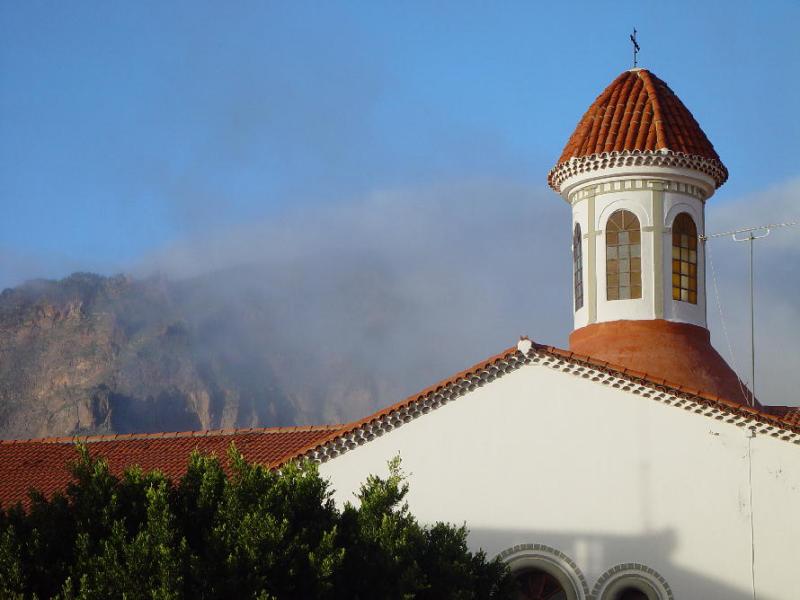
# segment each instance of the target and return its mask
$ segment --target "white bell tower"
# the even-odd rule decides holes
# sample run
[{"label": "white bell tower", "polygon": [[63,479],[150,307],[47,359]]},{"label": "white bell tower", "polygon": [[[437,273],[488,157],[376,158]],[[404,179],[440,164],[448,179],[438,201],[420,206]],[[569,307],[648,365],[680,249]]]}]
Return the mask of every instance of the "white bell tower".
[{"label": "white bell tower", "polygon": [[705,231],[704,204],[727,177],[727,171],[696,121],[667,85],[645,69],[633,69],[620,75],[595,101],[584,116],[548,179],[550,184],[572,207],[574,324],[576,330],[591,324],[624,320],[664,320],[706,327],[705,256],[699,237]]},{"label": "white bell tower", "polygon": [[597,98],[580,121],[548,179],[548,184],[566,200],[572,209],[573,295],[574,329],[570,336],[570,349],[577,354],[664,379],[674,385],[709,392],[741,404],[754,402],[733,371],[712,346],[706,320],[706,287],[705,254],[700,237],[705,231],[705,203],[726,180],[729,173],[698,123],[668,85],[646,69],[634,68],[619,75]]}]

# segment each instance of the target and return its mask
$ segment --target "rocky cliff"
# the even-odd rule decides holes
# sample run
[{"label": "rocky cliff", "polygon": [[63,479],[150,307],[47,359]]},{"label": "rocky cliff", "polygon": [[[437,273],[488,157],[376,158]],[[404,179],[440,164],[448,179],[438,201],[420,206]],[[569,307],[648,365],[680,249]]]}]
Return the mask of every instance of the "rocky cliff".
[{"label": "rocky cliff", "polygon": [[107,278],[91,274],[75,274],[60,281],[34,281],[0,293],[0,438],[11,438],[118,432],[170,431],[228,427],[266,426],[347,420],[373,409],[379,397],[393,396],[396,390],[353,368],[349,361],[332,353],[312,354],[282,337],[268,298],[243,295],[234,303],[219,289],[210,301],[208,282],[173,282],[159,277],[139,280],[121,276]]}]

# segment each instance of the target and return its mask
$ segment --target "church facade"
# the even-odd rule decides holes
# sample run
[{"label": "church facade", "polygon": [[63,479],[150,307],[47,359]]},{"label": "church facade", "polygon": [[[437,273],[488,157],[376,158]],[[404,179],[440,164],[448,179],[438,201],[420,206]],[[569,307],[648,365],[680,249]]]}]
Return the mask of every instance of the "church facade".
[{"label": "church facade", "polygon": [[[618,76],[586,111],[547,180],[572,211],[574,329],[568,350],[545,346],[525,338],[503,352],[360,421],[338,426],[96,437],[87,440],[92,451],[107,457],[114,470],[133,463],[170,472],[191,449],[218,449],[234,441],[247,458],[276,466],[303,456],[318,461],[322,474],[331,480],[338,502],[348,501],[369,474],[385,472],[387,461],[399,455],[410,482],[409,505],[420,521],[467,523],[472,546],[504,559],[523,585],[521,600],[743,599],[786,600],[800,597],[796,574],[800,543],[800,409],[761,405],[711,345],[707,328],[704,242],[705,204],[727,177],[727,170],[695,119],[667,84],[646,69],[632,69]],[[25,488],[46,482],[52,492],[67,483],[63,467],[71,439],[0,442],[0,497],[4,503],[22,499]]]},{"label": "church facade", "polygon": [[800,552],[800,454],[796,410],[762,406],[711,345],[707,327],[704,240],[706,203],[727,178],[727,170],[692,114],[663,80],[644,69],[631,69],[614,80],[586,111],[547,180],[572,210],[574,328],[568,353],[521,340],[517,347],[406,406],[363,425],[343,446],[317,454],[343,501],[366,474],[378,470],[391,456],[400,455],[412,478],[411,507],[423,519],[469,523],[474,545],[505,558],[524,583],[524,597],[610,600],[690,598],[796,598],[800,593],[793,570]]}]

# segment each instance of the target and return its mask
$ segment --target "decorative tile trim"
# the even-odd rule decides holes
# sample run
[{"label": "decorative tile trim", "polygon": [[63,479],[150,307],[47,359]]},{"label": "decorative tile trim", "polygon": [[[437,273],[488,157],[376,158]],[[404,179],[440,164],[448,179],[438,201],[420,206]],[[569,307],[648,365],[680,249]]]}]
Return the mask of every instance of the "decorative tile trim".
[{"label": "decorative tile trim", "polygon": [[669,585],[663,577],[653,569],[642,564],[636,563],[624,563],[611,568],[600,577],[593,588],[591,596],[594,600],[610,600],[606,596],[605,592],[612,584],[629,579],[633,584],[636,579],[644,579],[658,592],[661,597],[659,600],[674,600],[673,593]]},{"label": "decorative tile trim", "polygon": [[324,462],[363,444],[448,403],[530,362],[530,358],[517,351],[503,356],[472,371],[466,373],[460,378],[421,395],[417,398],[356,427],[329,441],[324,441],[300,455],[319,462]]},{"label": "decorative tile trim", "polygon": [[616,388],[678,408],[741,427],[747,427],[750,431],[800,445],[800,425],[794,426],[761,411],[662,380],[650,378],[647,374],[624,369],[552,347],[535,344],[524,338],[519,345],[469,370],[367,418],[332,432],[330,437],[315,442],[310,446],[282,458],[278,464],[297,458],[306,458],[322,463],[359,446],[454,400],[527,364],[536,364]]},{"label": "decorative tile trim", "polygon": [[[578,592],[583,594],[583,598],[589,600],[591,597],[587,581],[581,570],[573,559],[564,553],[552,547],[542,544],[518,544],[501,552],[497,555],[503,562],[507,562],[517,557],[526,555],[531,555],[535,557],[540,557],[559,567],[569,579],[580,584],[581,589]],[[564,565],[569,567],[565,570]]]},{"label": "decorative tile trim", "polygon": [[569,195],[569,203],[573,205],[587,198],[610,194],[633,191],[658,191],[678,193],[688,195],[702,201],[707,200],[707,193],[700,187],[689,183],[667,179],[655,179],[651,177],[643,178],[617,179],[597,184],[584,186]]},{"label": "decorative tile trim", "polygon": [[713,179],[717,188],[721,186],[728,178],[728,172],[724,165],[718,160],[673,151],[665,149],[654,151],[634,151],[605,152],[578,158],[574,157],[555,166],[548,174],[548,185],[557,192],[561,192],[561,186],[568,178],[578,175],[618,167],[630,167],[634,166],[672,168],[683,168],[698,171],[707,175]]},{"label": "decorative tile trim", "polygon": [[[546,351],[532,359],[533,363],[541,364],[557,370],[619,389],[711,418],[741,427],[747,427],[750,431],[800,445],[800,430],[762,413],[755,409],[713,397],[702,396],[695,390],[690,390],[672,386],[667,382],[659,383],[650,379],[643,373],[620,372],[610,366],[605,367],[582,360],[576,356],[562,357],[552,351]],[[572,355],[561,350],[558,354]]]}]

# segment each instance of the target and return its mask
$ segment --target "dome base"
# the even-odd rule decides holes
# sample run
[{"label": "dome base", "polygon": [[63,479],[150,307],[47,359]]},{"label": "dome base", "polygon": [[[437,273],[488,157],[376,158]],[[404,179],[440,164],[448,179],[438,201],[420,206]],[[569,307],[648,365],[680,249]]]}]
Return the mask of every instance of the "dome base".
[{"label": "dome base", "polygon": [[662,378],[668,383],[715,395],[740,404],[748,404],[751,394],[732,369],[710,343],[710,334],[707,329],[694,325],[663,320],[620,320],[589,325],[573,331],[569,339],[571,351],[616,365],[646,373],[649,377]]}]

